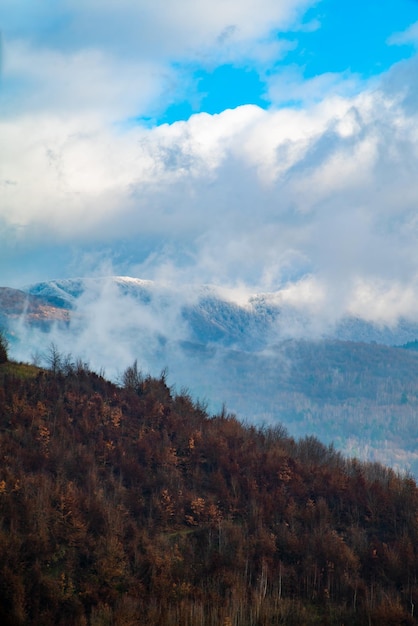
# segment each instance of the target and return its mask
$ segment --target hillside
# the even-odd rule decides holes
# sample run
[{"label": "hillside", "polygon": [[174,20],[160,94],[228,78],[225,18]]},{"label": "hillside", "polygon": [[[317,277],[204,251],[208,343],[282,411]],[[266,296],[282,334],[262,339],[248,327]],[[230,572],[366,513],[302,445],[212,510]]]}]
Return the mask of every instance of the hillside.
[{"label": "hillside", "polygon": [[417,326],[402,319],[390,327],[345,317],[337,326],[325,326],[305,312],[284,305],[280,293],[247,295],[239,301],[232,292],[209,286],[194,289],[180,285],[176,289],[149,281],[126,277],[55,280],[34,285],[25,292],[7,289],[0,290],[0,315],[9,330],[13,355],[17,358],[46,364],[47,347],[53,342],[64,352],[87,357],[97,371],[103,368],[116,381],[125,367],[137,358],[143,370],[155,375],[167,366],[171,384],[187,387],[194,398],[206,398],[214,412],[224,405],[255,424],[284,422],[291,436],[316,435],[326,444],[333,443],[337,449],[364,460],[385,462],[398,470],[411,472],[418,478],[418,464],[416,415],[418,411],[418,353],[390,345],[405,340],[407,347],[413,348]]},{"label": "hillside", "polygon": [[0,365],[0,618],[3,625],[121,625],[244,626],[336,624],[413,624],[418,592],[418,491],[415,482],[379,465],[349,461],[311,436],[295,442],[281,427],[259,429],[241,424],[235,417],[222,413],[211,417],[184,392],[177,394],[168,388],[164,372],[159,379],[141,375],[135,366],[125,371],[123,389],[90,372],[83,364],[56,359],[54,372],[11,363]]}]

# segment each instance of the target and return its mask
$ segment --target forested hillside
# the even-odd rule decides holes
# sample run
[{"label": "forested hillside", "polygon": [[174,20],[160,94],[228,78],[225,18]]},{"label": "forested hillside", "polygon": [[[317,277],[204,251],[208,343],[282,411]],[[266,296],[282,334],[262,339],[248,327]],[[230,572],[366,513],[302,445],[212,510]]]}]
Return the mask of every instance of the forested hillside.
[{"label": "forested hillside", "polygon": [[272,429],[247,426],[225,412],[212,417],[185,392],[176,393],[167,386],[164,371],[159,379],[142,376],[134,365],[125,372],[122,388],[110,383],[81,364],[62,363],[57,354],[51,372],[9,362],[0,365],[0,617],[2,625],[75,625],[245,626],[333,624],[374,625],[416,624],[418,549],[418,491],[415,482],[379,465],[348,460],[311,436],[295,442],[280,426]]}]

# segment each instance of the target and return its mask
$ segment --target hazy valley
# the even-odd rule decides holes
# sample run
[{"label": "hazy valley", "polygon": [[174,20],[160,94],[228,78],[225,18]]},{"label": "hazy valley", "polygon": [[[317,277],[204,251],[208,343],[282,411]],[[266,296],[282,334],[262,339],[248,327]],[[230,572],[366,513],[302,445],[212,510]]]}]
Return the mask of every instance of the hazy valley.
[{"label": "hazy valley", "polygon": [[418,332],[416,324],[404,319],[391,326],[379,325],[357,318],[345,317],[337,321],[321,320],[310,311],[293,308],[281,301],[280,293],[270,294],[241,295],[211,286],[173,288],[137,279],[112,277],[55,281],[33,285],[24,291],[4,290],[0,294],[1,318],[12,340],[12,354],[20,360],[44,363],[52,342],[61,353],[87,360],[96,371],[103,370],[115,381],[125,368],[136,360],[143,372],[157,375],[166,367],[170,384],[187,388],[193,396],[207,403],[209,410],[217,411],[223,404],[241,419],[260,424],[283,423],[292,436],[312,434],[350,455],[366,460],[378,460],[418,476],[417,427],[418,395],[418,353],[401,345],[413,348]]}]

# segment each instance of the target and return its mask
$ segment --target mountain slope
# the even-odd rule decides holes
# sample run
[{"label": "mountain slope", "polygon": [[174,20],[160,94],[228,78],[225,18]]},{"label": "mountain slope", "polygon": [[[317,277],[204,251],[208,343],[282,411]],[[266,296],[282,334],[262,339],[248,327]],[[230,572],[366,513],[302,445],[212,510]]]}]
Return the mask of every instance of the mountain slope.
[{"label": "mountain slope", "polygon": [[123,390],[77,365],[66,364],[64,370],[49,372],[33,368],[31,378],[5,365],[0,367],[0,617],[4,626],[76,626],[89,624],[189,626],[239,624],[243,626],[338,624],[416,624],[410,609],[418,600],[416,573],[418,565],[418,490],[415,482],[381,466],[348,461],[312,437],[296,442],[281,429],[246,427],[225,413],[211,417],[185,394],[172,394],[163,378],[142,377],[134,368],[126,378],[128,384]]},{"label": "mountain slope", "polygon": [[52,323],[57,322],[68,322],[70,318],[68,308],[61,303],[56,305],[41,297],[27,293],[21,290],[13,289],[4,287],[0,287],[0,323],[7,326],[12,320],[17,320],[23,318],[30,324],[43,325],[48,326]]}]

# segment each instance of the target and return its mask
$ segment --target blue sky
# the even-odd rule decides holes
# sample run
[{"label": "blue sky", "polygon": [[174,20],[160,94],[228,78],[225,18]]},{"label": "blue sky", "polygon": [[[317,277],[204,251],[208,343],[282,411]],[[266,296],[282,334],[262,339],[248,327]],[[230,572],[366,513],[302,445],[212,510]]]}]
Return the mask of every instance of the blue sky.
[{"label": "blue sky", "polygon": [[3,0],[0,6],[2,42],[2,72],[0,83],[0,284],[14,286],[61,277],[112,272],[169,282],[214,283],[250,291],[279,290],[295,305],[311,306],[336,317],[344,312],[390,321],[418,310],[418,181],[418,1],[389,0],[343,3],[333,0],[212,0],[61,0]]}]

